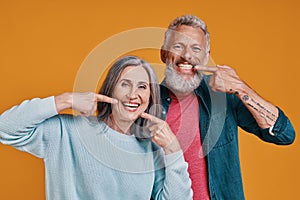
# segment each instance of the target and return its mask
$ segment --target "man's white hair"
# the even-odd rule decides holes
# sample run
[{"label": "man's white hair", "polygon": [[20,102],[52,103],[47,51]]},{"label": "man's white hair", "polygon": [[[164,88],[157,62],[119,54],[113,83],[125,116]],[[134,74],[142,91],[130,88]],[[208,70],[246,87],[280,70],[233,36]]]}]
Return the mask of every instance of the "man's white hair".
[{"label": "man's white hair", "polygon": [[170,33],[180,26],[182,25],[191,26],[195,28],[200,28],[204,33],[205,34],[206,46],[205,50],[207,55],[210,51],[210,36],[206,26],[205,22],[200,19],[196,16],[192,15],[184,15],[179,17],[178,17],[171,22],[168,27],[168,29],[165,34],[164,44],[163,45],[163,49],[167,50],[167,45]]}]

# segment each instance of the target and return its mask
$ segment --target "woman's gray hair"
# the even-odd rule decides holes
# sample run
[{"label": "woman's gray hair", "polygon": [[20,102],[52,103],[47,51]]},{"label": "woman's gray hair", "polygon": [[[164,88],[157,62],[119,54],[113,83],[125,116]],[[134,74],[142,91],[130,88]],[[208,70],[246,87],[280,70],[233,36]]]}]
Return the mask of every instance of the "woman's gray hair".
[{"label": "woman's gray hair", "polygon": [[[150,90],[150,95],[149,104],[145,112],[157,117],[161,118],[160,90],[158,80],[154,70],[151,65],[147,62],[135,56],[125,56],[114,63],[110,69],[100,89],[99,94],[105,95],[109,97],[112,97],[113,92],[118,81],[123,71],[126,67],[133,66],[140,67],[144,68],[147,73],[149,78]],[[98,102],[98,120],[102,121],[106,121],[109,117],[112,112],[112,108],[111,104],[103,102]],[[143,135],[145,131],[145,127],[147,126],[148,121],[139,117],[131,128],[131,133],[144,137]]]},{"label": "woman's gray hair", "polygon": [[200,19],[196,16],[192,15],[185,15],[178,17],[171,22],[168,27],[168,29],[165,34],[164,44],[163,45],[163,49],[166,49],[167,51],[167,44],[169,37],[170,33],[180,26],[182,25],[191,26],[195,28],[199,28],[205,33],[206,45],[206,53],[209,53],[210,51],[210,36],[206,25],[205,22]]}]

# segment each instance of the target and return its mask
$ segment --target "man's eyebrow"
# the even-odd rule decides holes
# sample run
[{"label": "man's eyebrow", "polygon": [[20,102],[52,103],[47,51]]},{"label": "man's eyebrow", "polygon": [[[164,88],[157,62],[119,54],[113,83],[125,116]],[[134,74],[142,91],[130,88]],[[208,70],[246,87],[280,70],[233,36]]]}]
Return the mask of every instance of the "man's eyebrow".
[{"label": "man's eyebrow", "polygon": [[198,47],[202,49],[205,49],[205,47],[200,44],[193,44],[190,46],[194,47]]},{"label": "man's eyebrow", "polygon": [[175,41],[177,42],[173,42],[172,45],[179,45],[177,44],[181,45],[184,45],[184,42],[180,41]]}]

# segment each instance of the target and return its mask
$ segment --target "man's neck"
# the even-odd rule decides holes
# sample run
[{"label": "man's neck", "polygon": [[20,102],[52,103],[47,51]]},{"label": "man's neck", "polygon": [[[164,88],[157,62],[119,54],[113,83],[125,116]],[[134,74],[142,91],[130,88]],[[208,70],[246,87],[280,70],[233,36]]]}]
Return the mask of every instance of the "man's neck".
[{"label": "man's neck", "polygon": [[191,92],[185,93],[175,92],[177,93],[170,92],[170,95],[178,99],[179,101],[188,97],[195,94],[194,93],[193,91]]}]

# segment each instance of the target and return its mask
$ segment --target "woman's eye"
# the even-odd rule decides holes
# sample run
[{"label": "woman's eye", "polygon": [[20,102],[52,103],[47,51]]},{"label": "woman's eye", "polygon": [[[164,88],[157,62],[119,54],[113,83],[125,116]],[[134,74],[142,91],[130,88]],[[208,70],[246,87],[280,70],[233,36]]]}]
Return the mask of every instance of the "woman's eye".
[{"label": "woman's eye", "polygon": [[139,85],[138,88],[143,89],[147,89],[147,86],[145,85]]},{"label": "woman's eye", "polygon": [[122,87],[126,87],[130,85],[126,82],[122,82],[121,85]]}]

